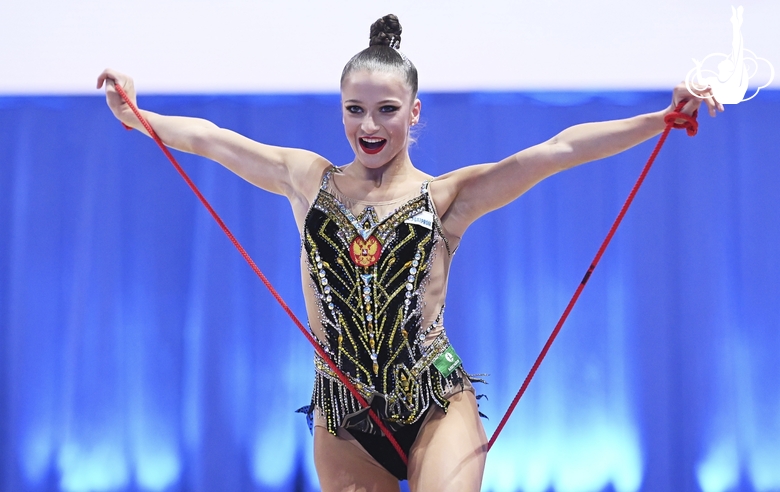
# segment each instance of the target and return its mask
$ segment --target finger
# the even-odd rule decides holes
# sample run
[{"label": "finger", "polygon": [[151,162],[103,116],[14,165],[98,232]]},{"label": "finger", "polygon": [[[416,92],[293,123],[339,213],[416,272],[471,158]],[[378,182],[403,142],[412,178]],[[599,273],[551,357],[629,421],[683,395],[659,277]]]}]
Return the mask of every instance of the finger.
[{"label": "finger", "polygon": [[714,112],[715,110],[710,89],[705,89],[697,94],[697,98],[699,99],[700,103],[703,102],[706,106],[708,112],[710,116],[714,116]]},{"label": "finger", "polygon": [[709,85],[699,90],[696,90],[691,93],[693,99],[697,101],[696,109],[698,109],[702,102],[706,104],[708,112],[711,116],[715,116],[716,111],[718,107],[718,104],[715,99],[712,87]]},{"label": "finger", "polygon": [[112,69],[106,69],[100,74],[99,80],[103,80],[106,84],[110,84],[112,87],[116,84],[121,85],[123,88],[128,80],[128,77]]},{"label": "finger", "polygon": [[706,101],[708,109],[708,111],[711,117],[715,117],[717,113],[717,107],[712,97],[709,97]]},{"label": "finger", "polygon": [[99,80],[98,87],[99,88],[101,88],[105,82],[105,87],[106,93],[112,92],[114,88],[114,82],[111,78],[106,78],[102,80]]},{"label": "finger", "polygon": [[692,96],[686,100],[685,104],[681,110],[681,112],[688,115],[692,115],[700,107],[702,100],[698,97]]},{"label": "finger", "polygon": [[109,69],[105,69],[99,76],[97,82],[97,87],[98,89],[102,87],[104,83],[108,80],[112,80],[112,81],[116,78],[116,74],[113,70]]},{"label": "finger", "polygon": [[686,109],[691,107],[691,102],[697,100],[696,96],[691,92],[688,89],[683,83],[674,88],[673,97],[673,105],[675,108],[682,103],[686,103],[681,107],[680,111],[687,112]]},{"label": "finger", "polygon": [[717,108],[720,112],[723,112],[725,108],[724,107],[722,103],[720,103],[713,95],[713,97],[712,99]]},{"label": "finger", "polygon": [[705,100],[707,104],[709,110],[709,114],[713,117],[715,117],[718,111],[723,111],[724,109],[723,105],[716,99],[713,92],[710,87],[705,95],[706,99]]}]

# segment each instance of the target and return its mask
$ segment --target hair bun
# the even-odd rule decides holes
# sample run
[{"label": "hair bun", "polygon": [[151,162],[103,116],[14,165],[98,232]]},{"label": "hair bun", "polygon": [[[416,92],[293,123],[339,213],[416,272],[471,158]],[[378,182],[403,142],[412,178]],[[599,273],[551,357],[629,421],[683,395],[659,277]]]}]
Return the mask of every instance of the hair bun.
[{"label": "hair bun", "polygon": [[375,22],[371,25],[369,47],[374,46],[387,46],[398,49],[400,46],[402,29],[398,19],[394,14],[388,14]]}]

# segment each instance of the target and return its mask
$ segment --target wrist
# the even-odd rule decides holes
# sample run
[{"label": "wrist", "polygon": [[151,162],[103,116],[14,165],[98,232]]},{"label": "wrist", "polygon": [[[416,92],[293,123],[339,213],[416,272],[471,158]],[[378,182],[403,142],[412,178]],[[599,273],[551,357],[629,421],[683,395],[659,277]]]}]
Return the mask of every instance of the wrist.
[{"label": "wrist", "polygon": [[674,110],[674,107],[670,106],[662,110],[651,113],[649,113],[646,115],[652,123],[653,130],[659,133],[663,131],[666,125],[665,120],[666,115],[670,113]]},{"label": "wrist", "polygon": [[139,119],[131,109],[125,105],[116,115],[116,116],[120,123],[125,129],[129,130],[140,129],[141,125]]}]

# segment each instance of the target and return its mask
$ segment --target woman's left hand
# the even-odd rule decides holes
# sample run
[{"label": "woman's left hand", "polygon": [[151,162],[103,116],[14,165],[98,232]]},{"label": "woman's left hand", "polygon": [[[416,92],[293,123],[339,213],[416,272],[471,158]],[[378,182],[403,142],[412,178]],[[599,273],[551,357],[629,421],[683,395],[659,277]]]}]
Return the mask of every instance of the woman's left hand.
[{"label": "woman's left hand", "polygon": [[[678,104],[684,101],[686,102],[680,112],[691,116],[697,110],[703,101],[706,105],[710,116],[715,117],[718,110],[723,113],[724,109],[722,104],[715,99],[711,87],[707,87],[702,90],[694,90],[693,95],[688,89],[685,83],[681,82],[673,90],[671,106],[666,111],[667,114],[675,110]],[[682,123],[682,120],[678,120],[677,123]]]}]

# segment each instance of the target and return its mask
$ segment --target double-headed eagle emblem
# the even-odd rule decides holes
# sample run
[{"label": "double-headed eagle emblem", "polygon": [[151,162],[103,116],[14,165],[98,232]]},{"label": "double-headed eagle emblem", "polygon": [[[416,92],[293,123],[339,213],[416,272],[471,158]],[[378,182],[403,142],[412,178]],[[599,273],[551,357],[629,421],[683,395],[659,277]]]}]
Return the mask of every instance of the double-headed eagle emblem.
[{"label": "double-headed eagle emblem", "polygon": [[365,239],[359,235],[357,235],[352,242],[349,250],[350,256],[353,262],[360,267],[367,267],[371,266],[377,262],[381,254],[382,246],[378,239],[373,235]]}]

